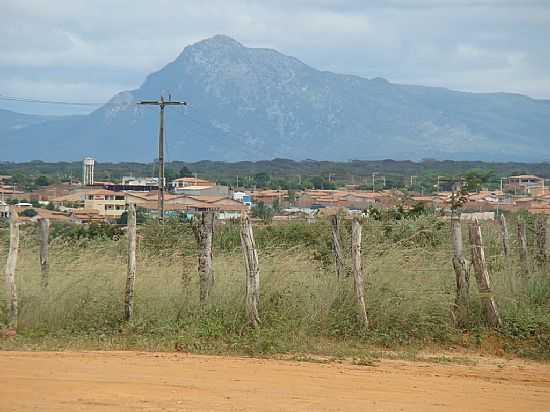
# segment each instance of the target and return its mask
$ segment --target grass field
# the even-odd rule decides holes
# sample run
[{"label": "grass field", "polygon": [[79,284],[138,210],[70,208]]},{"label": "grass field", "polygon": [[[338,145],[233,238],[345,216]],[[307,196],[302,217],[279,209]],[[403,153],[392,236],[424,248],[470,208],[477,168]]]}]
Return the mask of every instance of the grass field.
[{"label": "grass field", "polygon": [[[262,355],[287,354],[319,355],[333,357],[352,357],[364,361],[386,349],[412,354],[421,349],[464,347],[499,354],[506,352],[541,359],[550,359],[550,273],[533,265],[533,273],[525,278],[519,275],[514,239],[514,257],[507,259],[502,256],[497,227],[490,223],[483,226],[484,239],[497,302],[503,319],[503,327],[497,331],[485,328],[480,317],[477,288],[473,274],[470,281],[471,315],[467,330],[458,330],[453,326],[451,308],[456,294],[448,223],[428,216],[415,219],[383,222],[364,222],[363,256],[367,282],[367,306],[371,324],[370,331],[363,331],[357,318],[351,278],[337,280],[330,250],[330,230],[326,222],[262,226],[255,227],[261,266],[260,329],[254,330],[248,327],[244,311],[244,265],[239,242],[238,225],[220,226],[216,232],[214,246],[215,287],[207,307],[199,306],[194,238],[188,225],[176,223],[163,226],[151,222],[139,229],[143,237],[139,246],[134,320],[130,323],[122,322],[124,285],[126,277],[126,242],[124,236],[120,241],[94,236],[90,239],[53,228],[50,250],[50,287],[46,290],[41,290],[37,235],[34,227],[22,227],[17,277],[20,313],[17,338],[0,339],[0,349],[138,349],[168,351],[177,350],[205,353]],[[0,288],[0,323],[6,320],[6,294],[3,284]],[[8,234],[4,228],[0,245],[0,260],[5,263]],[[343,227],[343,245],[349,251],[349,225],[347,221]]]}]

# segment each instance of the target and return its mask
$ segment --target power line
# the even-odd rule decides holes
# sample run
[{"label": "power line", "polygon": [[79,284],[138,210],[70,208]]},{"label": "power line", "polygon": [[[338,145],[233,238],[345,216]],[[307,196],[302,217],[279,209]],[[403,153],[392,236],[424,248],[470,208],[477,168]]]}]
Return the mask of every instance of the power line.
[{"label": "power line", "polygon": [[22,97],[7,96],[0,94],[0,100],[6,101],[10,101],[32,103],[47,104],[58,105],[62,105],[85,106],[99,106],[109,103],[107,102],[103,102],[99,103],[89,102],[66,101],[58,100],[49,100],[37,99]]}]

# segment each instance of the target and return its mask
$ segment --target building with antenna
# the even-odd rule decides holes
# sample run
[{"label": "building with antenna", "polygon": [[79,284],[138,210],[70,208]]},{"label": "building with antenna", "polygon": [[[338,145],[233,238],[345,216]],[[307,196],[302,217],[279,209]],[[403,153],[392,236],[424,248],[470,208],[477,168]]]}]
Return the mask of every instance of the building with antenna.
[{"label": "building with antenna", "polygon": [[83,175],[82,182],[83,186],[93,186],[94,184],[94,177],[95,159],[90,157],[85,157],[83,160]]}]

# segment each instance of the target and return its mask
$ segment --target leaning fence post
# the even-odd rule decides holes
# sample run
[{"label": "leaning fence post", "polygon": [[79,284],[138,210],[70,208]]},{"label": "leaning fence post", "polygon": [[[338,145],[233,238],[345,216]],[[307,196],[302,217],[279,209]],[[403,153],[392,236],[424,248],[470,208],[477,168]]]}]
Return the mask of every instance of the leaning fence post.
[{"label": "leaning fence post", "polygon": [[208,301],[208,297],[215,281],[212,262],[212,242],[215,216],[213,212],[201,212],[196,222],[194,220],[193,228],[197,242],[198,248],[198,266],[200,290],[200,300],[201,304],[204,304]]},{"label": "leaning fence post", "polygon": [[504,256],[507,257],[510,255],[509,236],[509,234],[507,222],[506,218],[504,214],[501,214],[500,219],[501,228],[501,232],[503,251]]},{"label": "leaning fence post", "polygon": [[345,268],[343,256],[340,239],[340,220],[338,214],[336,214],[329,217],[331,226],[332,244],[332,248],[336,263],[336,268],[337,278],[340,279],[345,273]]},{"label": "leaning fence post", "polygon": [[486,323],[492,327],[497,327],[501,326],[502,322],[498,312],[491,285],[490,278],[484,252],[481,229],[478,219],[474,219],[474,223],[470,226],[469,235],[471,246],[472,258],[475,275],[479,291],[482,310],[482,314]]},{"label": "leaning fence post", "polygon": [[134,293],[136,274],[136,250],[137,240],[136,217],[136,209],[135,204],[131,203],[128,205],[127,220],[128,252],[128,265],[125,295],[125,304],[124,317],[126,321],[130,321],[133,319],[134,307]]},{"label": "leaning fence post", "polygon": [[536,246],[537,244],[536,253],[536,260],[540,268],[545,267],[546,255],[546,244],[545,246],[546,238],[546,220],[545,216],[541,216],[537,217],[535,230],[536,236]]},{"label": "leaning fence post", "polygon": [[259,261],[252,228],[248,215],[245,212],[241,214],[241,229],[240,233],[241,241],[245,263],[246,273],[246,311],[251,325],[255,328],[259,325],[260,319],[258,311],[259,299],[259,284],[260,280],[259,271]]},{"label": "leaning fence post", "polygon": [[41,277],[41,283],[43,288],[47,288],[49,281],[49,228],[50,224],[49,219],[39,219],[40,229],[40,255]]},{"label": "leaning fence post", "polygon": [[453,215],[451,218],[451,225],[453,248],[454,252],[452,262],[456,278],[456,295],[453,315],[454,313],[455,323],[457,326],[462,328],[466,326],[468,321],[469,303],[469,270],[468,263],[465,258],[463,252],[463,242],[460,217],[459,215]]},{"label": "leaning fence post", "polygon": [[16,285],[15,274],[17,262],[19,242],[19,235],[18,216],[15,207],[10,207],[10,232],[9,249],[6,267],[5,270],[5,279],[8,296],[8,328],[15,330],[17,329],[18,311],[17,290]]},{"label": "leaning fence post", "polygon": [[518,236],[519,246],[519,251],[521,271],[522,275],[528,275],[530,271],[528,257],[528,250],[526,230],[526,223],[523,219],[519,218],[517,225]]},{"label": "leaning fence post", "polygon": [[360,312],[361,321],[367,330],[369,325],[367,314],[364,293],[364,282],[362,268],[361,248],[362,238],[362,228],[361,223],[357,217],[352,220],[352,266],[354,277],[354,286]]}]

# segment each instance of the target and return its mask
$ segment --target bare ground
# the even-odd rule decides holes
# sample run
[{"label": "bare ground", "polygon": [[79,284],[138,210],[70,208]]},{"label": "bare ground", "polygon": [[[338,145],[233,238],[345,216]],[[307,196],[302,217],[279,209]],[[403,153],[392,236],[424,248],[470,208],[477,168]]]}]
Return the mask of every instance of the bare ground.
[{"label": "bare ground", "polygon": [[321,364],[313,362],[189,355],[177,353],[107,352],[0,352],[0,411],[287,411],[443,411],[550,411],[550,364],[486,357],[473,357],[474,366],[452,363],[415,362],[383,360],[373,366],[354,365],[349,362]]}]

